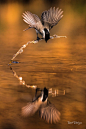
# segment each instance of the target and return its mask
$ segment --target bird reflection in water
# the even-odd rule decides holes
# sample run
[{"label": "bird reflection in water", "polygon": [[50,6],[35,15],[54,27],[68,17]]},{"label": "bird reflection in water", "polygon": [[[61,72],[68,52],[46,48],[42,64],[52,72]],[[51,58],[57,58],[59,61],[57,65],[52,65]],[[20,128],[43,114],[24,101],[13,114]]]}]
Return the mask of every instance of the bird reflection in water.
[{"label": "bird reflection in water", "polygon": [[57,90],[55,89],[54,93],[52,89],[52,88],[47,89],[45,86],[44,89],[41,89],[36,86],[37,85],[34,85],[30,86],[32,85],[27,85],[25,81],[24,81],[22,77],[18,76],[16,72],[15,72],[11,66],[10,67],[10,71],[11,69],[14,76],[15,77],[19,80],[19,84],[22,85],[24,85],[28,88],[32,88],[36,90],[34,99],[30,102],[24,107],[22,109],[22,116],[26,117],[29,116],[33,116],[38,110],[39,112],[39,116],[45,120],[49,123],[57,123],[60,119],[60,113],[57,109],[48,99],[48,95],[51,94],[53,98],[54,97],[55,97],[59,95],[65,95],[65,90],[62,91],[57,89]]},{"label": "bird reflection in water", "polygon": [[[39,116],[45,120],[49,123],[53,124],[51,123],[57,123],[60,119],[60,113],[57,109],[48,99],[48,88],[47,90],[45,86],[44,89],[36,88],[36,92],[35,97],[32,101],[33,102],[29,102],[26,106],[22,108],[22,115],[25,117],[29,116],[33,116],[38,110],[39,112]],[[38,91],[42,92],[38,95],[37,94]]]}]

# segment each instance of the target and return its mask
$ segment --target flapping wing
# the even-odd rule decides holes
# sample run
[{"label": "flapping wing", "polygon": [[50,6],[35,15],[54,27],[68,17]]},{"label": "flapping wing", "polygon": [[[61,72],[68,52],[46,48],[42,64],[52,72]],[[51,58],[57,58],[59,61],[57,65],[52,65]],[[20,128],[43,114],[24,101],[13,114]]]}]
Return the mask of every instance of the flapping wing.
[{"label": "flapping wing", "polygon": [[24,116],[25,117],[34,115],[38,110],[40,107],[40,106],[42,103],[41,97],[39,98],[33,102],[33,101],[28,103],[25,107],[22,108],[22,116]]},{"label": "flapping wing", "polygon": [[30,102],[32,103],[28,103],[25,107],[22,108],[22,116],[24,116],[25,117],[34,115],[37,110],[37,109],[34,104],[35,103]]},{"label": "flapping wing", "polygon": [[39,113],[41,117],[42,118],[47,121],[47,122],[52,124],[53,123],[57,123],[60,119],[60,113],[55,107],[53,104],[50,104],[45,107],[40,108],[40,109]]},{"label": "flapping wing", "polygon": [[54,6],[52,10],[52,6],[48,11],[44,11],[41,16],[42,22],[42,23],[44,26],[48,26],[49,30],[50,29],[54,26],[60,21],[63,16],[62,13],[64,12],[62,10],[57,8],[56,11]]},{"label": "flapping wing", "polygon": [[32,102],[28,103],[25,107],[22,108],[22,116],[27,117],[27,116],[31,116],[35,114],[39,108],[40,105],[38,103],[34,102]]},{"label": "flapping wing", "polygon": [[38,30],[39,30],[41,26],[43,26],[41,22],[41,21],[37,15],[31,13],[31,12],[28,11],[24,13],[23,14],[22,16],[24,21],[28,24],[30,28],[34,28]]}]

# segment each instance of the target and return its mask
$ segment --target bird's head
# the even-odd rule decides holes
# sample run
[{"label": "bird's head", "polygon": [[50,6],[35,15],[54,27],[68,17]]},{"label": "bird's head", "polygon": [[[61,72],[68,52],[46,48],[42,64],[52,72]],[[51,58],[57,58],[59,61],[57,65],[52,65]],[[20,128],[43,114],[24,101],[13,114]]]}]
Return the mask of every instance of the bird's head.
[{"label": "bird's head", "polygon": [[43,92],[43,97],[42,101],[44,102],[48,97],[48,89],[45,88],[47,87],[44,87]]},{"label": "bird's head", "polygon": [[49,31],[45,28],[44,27],[45,35],[45,41],[48,42],[46,41],[50,39],[50,35]]}]

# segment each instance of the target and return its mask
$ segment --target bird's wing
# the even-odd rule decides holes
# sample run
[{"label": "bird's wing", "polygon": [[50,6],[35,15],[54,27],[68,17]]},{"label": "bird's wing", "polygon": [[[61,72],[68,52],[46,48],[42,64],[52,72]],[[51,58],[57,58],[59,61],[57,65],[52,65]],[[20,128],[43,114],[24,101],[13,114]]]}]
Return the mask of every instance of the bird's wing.
[{"label": "bird's wing", "polygon": [[40,108],[39,113],[40,117],[47,121],[47,122],[52,124],[53,123],[57,123],[60,119],[60,113],[55,107],[53,104],[48,104],[47,106],[43,107]]},{"label": "bird's wing", "polygon": [[38,110],[41,104],[42,103],[41,98],[39,98],[33,102],[29,102],[26,106],[22,108],[22,116],[24,116],[25,117],[34,115]]},{"label": "bird's wing", "polygon": [[29,26],[30,28],[34,28],[38,30],[40,30],[40,27],[43,27],[42,23],[41,22],[41,21],[37,15],[31,13],[31,12],[28,11],[22,14],[24,15],[22,15],[24,22],[26,22]]},{"label": "bird's wing", "polygon": [[24,116],[25,117],[34,115],[35,113],[38,109],[34,104],[34,103],[31,102],[29,103],[24,107],[22,109],[22,116]]},{"label": "bird's wing", "polygon": [[62,10],[57,8],[56,11],[54,6],[53,8],[51,7],[48,11],[44,11],[41,16],[42,22],[43,25],[48,27],[49,29],[49,30],[59,22],[63,16],[62,13],[64,12]]}]

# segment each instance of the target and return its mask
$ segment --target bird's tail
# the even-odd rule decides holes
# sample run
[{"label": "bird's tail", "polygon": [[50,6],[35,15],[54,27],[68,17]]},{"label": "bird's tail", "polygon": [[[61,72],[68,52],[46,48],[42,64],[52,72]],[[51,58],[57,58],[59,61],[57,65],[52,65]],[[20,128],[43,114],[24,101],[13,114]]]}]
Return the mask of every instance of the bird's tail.
[{"label": "bird's tail", "polygon": [[25,31],[32,28],[33,27],[29,27],[29,28],[22,30]]}]

